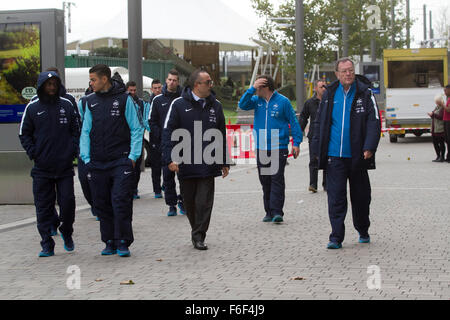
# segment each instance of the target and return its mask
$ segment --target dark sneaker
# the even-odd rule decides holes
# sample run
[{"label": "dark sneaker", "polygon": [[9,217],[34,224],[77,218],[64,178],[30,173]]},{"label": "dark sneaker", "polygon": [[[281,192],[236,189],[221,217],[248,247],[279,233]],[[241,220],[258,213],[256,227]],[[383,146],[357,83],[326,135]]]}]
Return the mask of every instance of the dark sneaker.
[{"label": "dark sneaker", "polygon": [[176,216],[177,214],[177,210],[175,206],[171,206],[169,209],[168,213],[166,214],[169,216]]},{"label": "dark sneaker", "polygon": [[122,257],[128,257],[130,256],[130,252],[128,248],[127,242],[124,240],[120,240],[120,241],[117,247],[117,254]]},{"label": "dark sneaker", "polygon": [[39,253],[39,257],[49,257],[54,255],[54,251],[52,250],[43,250]]},{"label": "dark sneaker", "polygon": [[183,202],[182,201],[178,201],[178,204],[177,204],[180,211],[180,213],[181,215],[185,215],[186,214]]},{"label": "dark sneaker", "polygon": [[315,186],[309,186],[308,190],[314,193],[317,193],[317,187]]},{"label": "dark sneaker", "polygon": [[275,215],[272,220],[272,222],[278,223],[283,222],[283,217],[280,215]]},{"label": "dark sneaker", "polygon": [[370,243],[370,236],[365,237],[361,237],[360,235],[359,239],[359,243]]},{"label": "dark sneaker", "polygon": [[114,240],[108,240],[106,244],[106,245],[105,249],[102,250],[101,255],[113,255],[117,253],[116,246],[115,248]]},{"label": "dark sneaker", "polygon": [[327,246],[327,249],[338,249],[342,248],[342,244],[341,243],[333,242],[329,242]]},{"label": "dark sneaker", "polygon": [[155,196],[154,196],[156,199],[163,198],[162,194],[160,193],[155,193]]},{"label": "dark sneaker", "polygon": [[64,242],[64,249],[69,252],[73,251],[74,249],[74,244],[73,240],[71,236],[63,236],[62,232],[61,234],[60,232],[61,237]]},{"label": "dark sneaker", "polygon": [[266,215],[263,219],[262,221],[265,222],[271,222],[272,221],[272,217],[270,215]]}]

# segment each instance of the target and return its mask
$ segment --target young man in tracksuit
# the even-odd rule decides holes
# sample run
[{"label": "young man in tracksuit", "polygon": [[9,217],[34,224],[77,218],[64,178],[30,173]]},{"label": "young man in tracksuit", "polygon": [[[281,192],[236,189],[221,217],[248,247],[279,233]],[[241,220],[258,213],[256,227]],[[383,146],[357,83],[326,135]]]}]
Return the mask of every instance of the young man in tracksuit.
[{"label": "young man in tracksuit", "polygon": [[290,102],[287,98],[275,91],[274,80],[269,76],[263,75],[258,77],[252,87],[249,88],[241,98],[238,105],[241,110],[254,110],[254,127],[253,134],[256,138],[257,163],[259,179],[263,189],[263,195],[265,214],[262,222],[274,222],[278,223],[283,221],[284,214],[283,209],[285,198],[285,184],[284,171],[286,164],[288,155],[289,133],[289,124],[293,138],[293,152],[294,158],[298,157],[300,151],[299,146],[303,139],[302,132],[294,111]]},{"label": "young man in tracksuit", "polygon": [[332,229],[327,249],[341,249],[345,234],[345,227],[344,222],[347,211],[347,180],[349,181],[353,220],[354,227],[359,232],[359,243],[370,243],[370,237],[368,231],[370,224],[369,216],[371,197],[371,192],[368,169],[375,169],[375,154],[379,141],[381,132],[378,108],[367,78],[355,74],[354,64],[349,58],[342,58],[336,62],[336,76],[338,80],[328,86],[321,102],[314,126],[313,141],[313,151],[318,159],[319,169],[326,169],[327,177],[328,211]]},{"label": "young man in tracksuit", "polygon": [[[152,140],[151,133],[149,136],[149,145],[150,149],[149,154],[152,180],[154,195],[155,198],[163,198],[162,194],[163,188],[161,184],[162,166],[161,161],[161,151],[160,144]],[[151,104],[156,96],[160,95],[162,91],[162,85],[160,79],[155,79],[152,81],[152,85],[151,89],[152,93],[146,107],[144,114],[144,119],[147,119],[148,126],[150,126]]]},{"label": "young man in tracksuit", "polygon": [[93,203],[100,220],[101,239],[106,245],[101,255],[118,254],[125,257],[130,255],[129,247],[133,241],[132,220],[132,209],[133,204],[132,189],[134,181],[134,168],[137,160],[141,154],[143,129],[138,118],[138,112],[132,98],[126,93],[125,84],[112,80],[110,68],[105,65],[96,65],[90,69],[90,80],[94,93],[86,97],[86,107],[80,141],[80,154],[82,159],[86,164],[89,170],[88,177],[93,198]]},{"label": "young man in tracksuit", "polygon": [[[170,70],[167,77],[166,82],[162,90],[162,93],[154,98],[151,105],[151,109],[149,121],[151,129],[150,136],[150,144],[155,146],[155,147],[160,153],[161,145],[162,132],[165,120],[171,104],[176,99],[181,96],[181,88],[179,85],[179,76],[177,70]],[[181,195],[177,195],[175,178],[176,178],[175,172],[170,171],[167,166],[162,166],[163,176],[163,182],[166,206],[169,206],[168,216],[177,216],[177,202],[181,214],[185,214]]]},{"label": "young man in tracksuit", "polygon": [[229,165],[227,159],[225,118],[221,104],[215,99],[215,95],[211,88],[213,84],[209,74],[202,70],[196,70],[190,75],[189,84],[183,91],[181,97],[175,99],[171,105],[165,121],[162,140],[163,154],[163,163],[173,172],[177,172],[179,178],[181,191],[187,216],[191,226],[191,239],[195,249],[202,250],[209,249],[204,242],[210,221],[214,198],[215,177],[220,176],[227,177],[229,170]]},{"label": "young man in tracksuit", "polygon": [[[139,120],[141,124],[146,130],[150,131],[148,121],[145,120],[148,118],[144,118],[148,104],[142,99],[137,95],[137,84],[133,81],[129,81],[126,85],[126,89],[129,94],[133,99],[137,107]],[[136,162],[135,171],[135,182],[133,186],[133,199],[140,199],[138,192],[138,187],[140,179],[141,173],[141,165],[143,156],[142,152],[141,155]],[[141,138],[144,139],[144,137]]]},{"label": "young man in tracksuit", "polygon": [[[58,227],[64,242],[65,251],[74,251],[74,243],[72,238],[75,215],[74,175],[73,162],[78,152],[78,145],[79,129],[77,115],[71,101],[60,96],[61,81],[57,73],[50,71],[39,74],[37,98],[30,102],[25,109],[20,128],[19,137],[22,145],[30,159],[35,161],[31,174],[33,181],[33,191],[37,217],[37,227],[42,239],[41,244],[42,250],[39,254],[40,257],[46,257],[53,256],[55,243],[51,236],[55,234]],[[56,212],[54,201],[58,202],[60,213],[59,218]]]}]

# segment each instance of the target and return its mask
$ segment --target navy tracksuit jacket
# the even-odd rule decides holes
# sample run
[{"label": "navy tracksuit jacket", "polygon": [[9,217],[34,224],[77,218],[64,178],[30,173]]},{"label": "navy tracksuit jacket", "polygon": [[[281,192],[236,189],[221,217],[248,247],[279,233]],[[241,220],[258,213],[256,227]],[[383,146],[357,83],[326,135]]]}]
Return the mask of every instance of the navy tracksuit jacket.
[{"label": "navy tracksuit jacket", "polygon": [[[152,168],[152,180],[154,180],[154,190],[158,188],[161,169],[161,146],[162,132],[167,114],[172,103],[176,99],[180,97],[182,90],[178,85],[176,92],[169,92],[167,89],[167,85],[165,84],[162,89],[162,93],[158,95],[152,100],[149,122],[151,130],[150,133],[150,145],[154,147],[155,176],[153,179],[153,165]],[[162,166],[165,201],[168,206],[176,206],[178,200],[181,200],[181,196],[177,196],[176,188],[175,173],[170,171],[166,165]]]},{"label": "navy tracksuit jacket", "polygon": [[[175,99],[171,105],[165,121],[162,136],[162,143],[163,163],[165,167],[173,161],[179,162],[179,170],[178,177],[180,181],[180,187],[184,205],[192,229],[191,236],[193,241],[204,241],[209,225],[214,199],[214,178],[222,174],[222,168],[229,165],[227,154],[225,118],[223,112],[222,105],[215,98],[214,91],[206,98],[204,106],[194,99],[190,88],[186,87],[179,98]],[[172,141],[172,133],[178,129],[185,129],[184,134],[188,133],[189,137],[182,138],[186,150],[180,151],[182,159],[172,159],[172,151],[179,141]],[[210,154],[216,162],[210,163],[205,161],[204,154]],[[217,138],[219,140],[214,151],[207,148],[211,143],[215,143]],[[217,129],[215,137],[210,139],[206,137],[209,133],[214,133],[210,129]]]},{"label": "navy tracksuit jacket", "polygon": [[[343,103],[336,101],[336,90],[343,90],[338,81],[329,85],[323,96],[314,125],[313,142],[313,154],[318,157],[319,169],[327,169],[327,187],[329,216],[332,228],[332,232],[330,236],[330,241],[340,243],[344,240],[345,232],[344,222],[347,210],[347,200],[346,196],[347,180],[350,184],[350,192],[354,227],[362,237],[367,237],[370,224],[369,213],[371,198],[371,192],[368,169],[375,169],[375,153],[377,149],[381,132],[378,108],[374,96],[370,89],[370,83],[368,79],[356,74],[354,97],[347,113],[338,116],[339,121],[332,116],[335,103]],[[343,141],[341,136],[342,145],[346,144],[346,149],[350,149],[351,157],[331,155],[329,150],[332,127],[332,123],[342,126],[349,115],[349,141]],[[366,160],[362,154],[367,150],[372,151],[373,156]],[[344,132],[344,128],[338,131]]]},{"label": "navy tracksuit jacket", "polygon": [[[71,236],[73,232],[73,225],[75,213],[75,200],[73,182],[74,171],[73,162],[78,153],[79,129],[76,111],[71,101],[59,96],[49,97],[43,91],[43,83],[52,78],[56,78],[61,88],[61,82],[59,76],[54,72],[44,72],[39,75],[38,82],[38,95],[27,106],[23,115],[20,127],[19,137],[22,145],[30,159],[34,161],[34,166],[31,172],[33,179],[33,191],[37,217],[37,227],[42,239],[41,244],[44,251],[52,251],[55,243],[51,237],[51,232],[56,230],[58,226],[61,233],[65,236]],[[60,216],[58,217],[54,205],[56,199],[60,208]]]},{"label": "navy tracksuit jacket", "polygon": [[94,93],[86,97],[86,105],[80,141],[80,156],[87,166],[90,176],[89,180],[95,209],[100,219],[101,240],[105,243],[109,240],[125,240],[129,246],[134,241],[132,229],[132,189],[134,182],[134,170],[131,160],[136,161],[141,156],[143,128],[140,123],[136,106],[132,99],[127,93],[123,83],[112,80],[112,87],[105,93]]}]

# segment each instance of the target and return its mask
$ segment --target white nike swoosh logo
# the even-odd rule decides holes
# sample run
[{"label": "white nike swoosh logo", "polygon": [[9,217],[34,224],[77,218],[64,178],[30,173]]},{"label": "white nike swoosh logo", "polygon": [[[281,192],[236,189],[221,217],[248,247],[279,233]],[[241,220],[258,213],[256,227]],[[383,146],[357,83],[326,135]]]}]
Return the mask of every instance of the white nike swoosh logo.
[{"label": "white nike swoosh logo", "polygon": [[94,107],[100,103],[96,103],[96,104],[91,105],[91,107]]},{"label": "white nike swoosh logo", "polygon": [[37,115],[40,115],[46,112],[44,111],[40,112],[38,112]]},{"label": "white nike swoosh logo", "polygon": [[192,110],[192,108],[191,109],[187,109],[184,111],[188,112]]},{"label": "white nike swoosh logo", "polygon": [[169,103],[166,103],[162,104],[162,106],[164,106],[168,104]]},{"label": "white nike swoosh logo", "polygon": [[127,175],[133,172],[129,172],[125,171],[124,174]]}]

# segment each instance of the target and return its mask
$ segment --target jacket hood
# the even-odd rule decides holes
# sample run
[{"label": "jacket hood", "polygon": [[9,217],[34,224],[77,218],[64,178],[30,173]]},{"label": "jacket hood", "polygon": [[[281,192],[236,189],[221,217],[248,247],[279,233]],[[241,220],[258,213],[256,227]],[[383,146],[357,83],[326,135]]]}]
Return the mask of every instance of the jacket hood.
[{"label": "jacket hood", "polygon": [[177,86],[176,92],[169,92],[167,88],[167,84],[164,84],[163,88],[162,89],[162,94],[165,96],[169,96],[173,95],[178,97],[181,96],[183,90],[182,89],[180,86]]},{"label": "jacket hood", "polygon": [[[52,71],[47,71],[39,74],[37,84],[37,94],[39,98],[40,99],[47,102],[51,102],[57,98],[50,98],[49,100],[49,96],[45,95],[43,91],[43,86],[46,81],[50,79],[55,78],[57,81],[59,89],[58,88],[59,97],[61,94],[62,85],[61,80],[59,76],[56,72]],[[64,90],[65,92],[65,87]]]},{"label": "jacket hood", "polygon": [[[190,86],[186,86],[183,90],[180,96],[189,101],[194,102],[195,100],[192,94],[192,90],[191,90]],[[215,102],[216,98],[216,94],[212,89],[211,92],[209,96],[205,98],[207,103],[207,105],[211,105]]]}]

